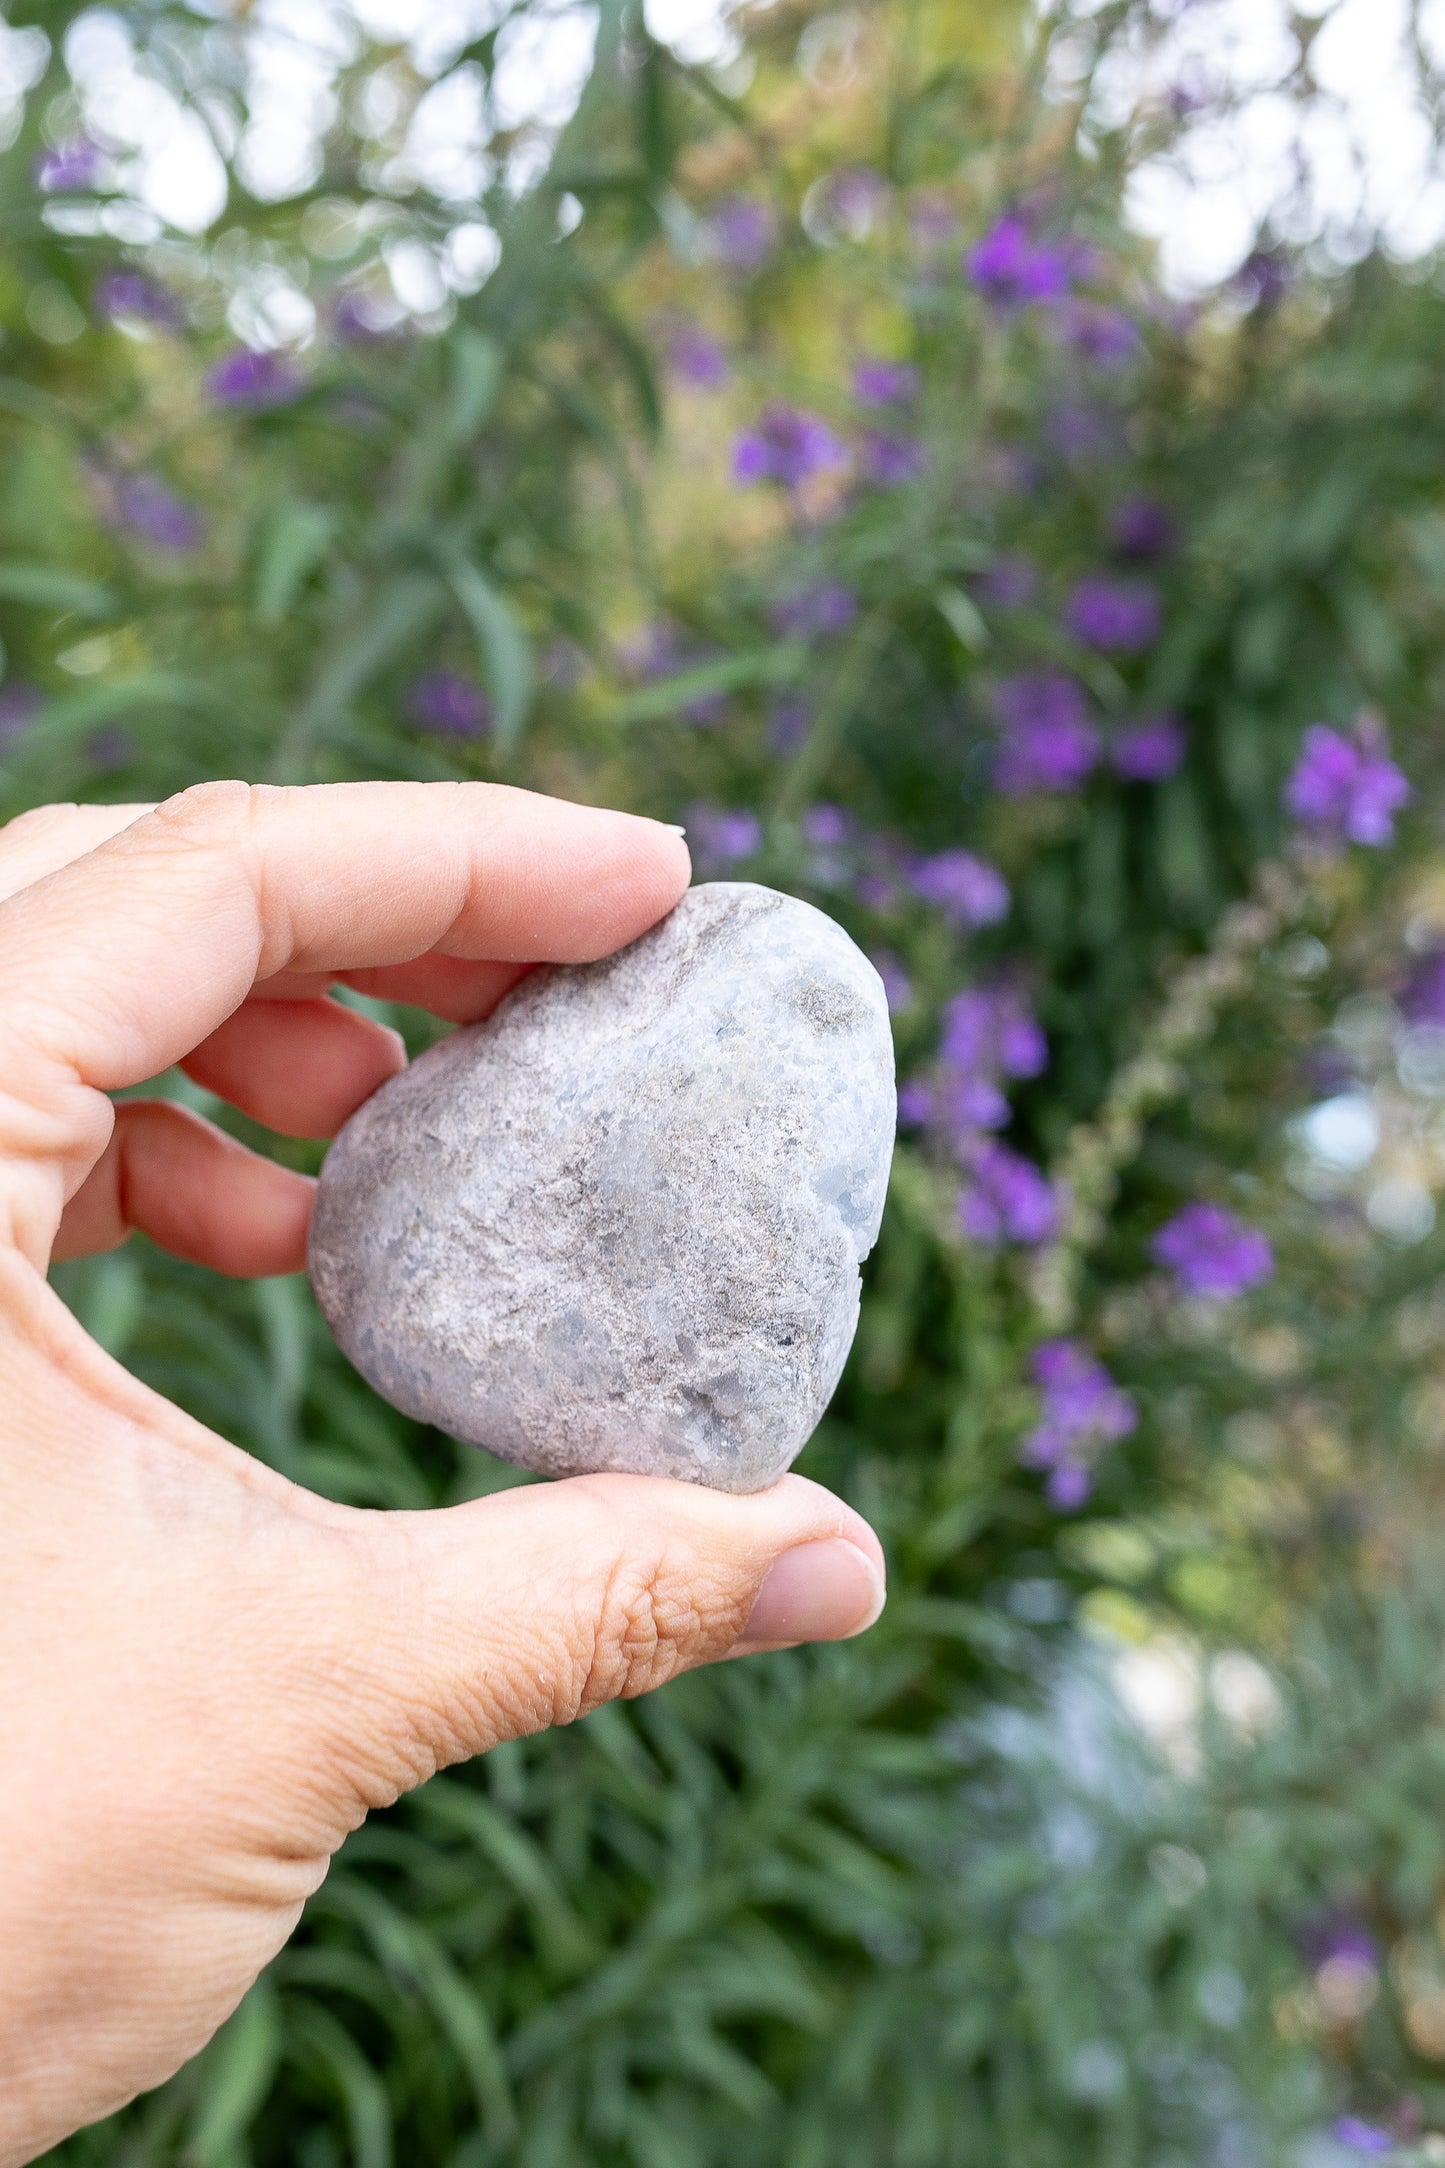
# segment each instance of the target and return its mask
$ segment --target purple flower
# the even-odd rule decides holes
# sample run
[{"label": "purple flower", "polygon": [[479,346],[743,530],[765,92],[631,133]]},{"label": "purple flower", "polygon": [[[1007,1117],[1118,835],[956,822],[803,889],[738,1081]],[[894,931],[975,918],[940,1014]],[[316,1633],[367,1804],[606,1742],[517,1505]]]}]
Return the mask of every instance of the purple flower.
[{"label": "purple flower", "polygon": [[724,690],[697,692],[681,703],[678,711],[682,721],[699,728],[714,728],[726,719],[729,698]]},{"label": "purple flower", "polygon": [[1395,2141],[1389,2132],[1378,2126],[1367,2123],[1351,2115],[1339,2117],[1333,2126],[1333,2135],[1339,2143],[1350,2149],[1364,2154],[1378,2156],[1394,2151]]},{"label": "purple flower", "polygon": [[1277,306],[1288,288],[1291,272],[1289,262],[1281,255],[1265,251],[1257,251],[1249,256],[1234,275],[1234,284],[1254,306],[1268,309]]},{"label": "purple flower", "polygon": [[1016,609],[1026,607],[1036,599],[1039,584],[1037,567],[1031,559],[1021,554],[1000,556],[975,582],[978,598],[998,609]]},{"label": "purple flower", "polygon": [[1078,466],[1090,466],[1118,458],[1125,442],[1118,412],[1081,400],[1060,403],[1047,417],[1046,432],[1048,442],[1066,460]]},{"label": "purple flower", "polygon": [[1167,97],[1167,106],[1171,117],[1177,121],[1186,120],[1207,109],[1211,102],[1210,87],[1206,79],[1196,74],[1192,80],[1182,79],[1170,87]]},{"label": "purple flower", "polygon": [[1136,653],[1148,648],[1157,639],[1161,616],[1158,596],[1153,587],[1142,581],[1122,581],[1105,574],[1089,574],[1077,582],[1066,614],[1070,631],[1086,645],[1113,652]]},{"label": "purple flower", "polygon": [[132,764],[137,754],[134,740],[128,732],[116,725],[96,731],[89,741],[86,749],[89,764],[93,772],[100,774],[112,774]]},{"label": "purple flower", "polygon": [[686,666],[692,651],[677,627],[666,617],[657,617],[647,621],[639,630],[619,643],[617,653],[619,662],[626,671],[645,680],[654,681],[673,676]]},{"label": "purple flower", "polygon": [[799,752],[808,737],[813,718],[811,706],[804,695],[790,694],[777,699],[772,706],[769,722],[769,745],[780,758],[790,758]]},{"label": "purple flower", "polygon": [[1067,302],[1060,312],[1059,323],[1064,341],[1085,358],[1106,370],[1120,370],[1136,357],[1142,347],[1139,327],[1123,312],[1099,303],[1074,299]]},{"label": "purple flower", "polygon": [[748,810],[721,808],[699,800],[689,807],[686,822],[688,837],[699,872],[715,872],[755,856],[761,847],[762,833],[758,818]]},{"label": "purple flower", "polygon": [[886,1001],[890,1014],[897,1014],[909,1007],[913,997],[912,986],[897,956],[890,949],[873,953],[871,959],[883,985]]},{"label": "purple flower", "polygon": [[955,1157],[965,1162],[975,1149],[980,1131],[998,1130],[1007,1126],[1011,1115],[1008,1101],[999,1086],[990,1076],[959,1074],[946,1071],[942,1074],[935,1102],[936,1119]]},{"label": "purple flower", "polygon": [[1360,1080],[1356,1063],[1345,1049],[1335,1044],[1318,1041],[1303,1051],[1297,1065],[1300,1080],[1311,1098],[1321,1100],[1335,1097],[1356,1087]]},{"label": "purple flower", "polygon": [[1103,1448],[1131,1434],[1139,1420],[1134,1402],[1116,1386],[1106,1370],[1074,1339],[1053,1339],[1036,1348],[1031,1367],[1041,1395],[1040,1419],[1024,1441],[1019,1458],[1025,1466],[1048,1470],[1048,1497],[1058,1510],[1074,1511],[1086,1501],[1092,1485],[1090,1463]]},{"label": "purple flower", "polygon": [[899,487],[915,480],[928,468],[927,449],[915,435],[899,432],[888,433],[873,431],[865,437],[863,447],[863,466],[869,480],[879,487]]},{"label": "purple flower", "polygon": [[332,331],[339,342],[346,346],[366,347],[396,335],[400,321],[392,312],[393,304],[389,306],[379,296],[363,287],[353,287],[338,297],[331,312]]},{"label": "purple flower", "polygon": [[971,1159],[970,1178],[958,1196],[958,1219],[963,1231],[975,1242],[991,1245],[1012,1242],[1033,1247],[1052,1238],[1058,1224],[1058,1201],[1053,1187],[1034,1165],[992,1138],[977,1145]]},{"label": "purple flower", "polygon": [[36,161],[33,171],[34,184],[43,192],[73,194],[91,191],[100,179],[103,161],[99,147],[87,138],[75,137],[67,140],[42,154]]},{"label": "purple flower", "polygon": [[1298,1938],[1311,1965],[1317,1969],[1330,1962],[1340,1962],[1363,1970],[1378,1971],[1381,1951],[1374,1935],[1359,1917],[1345,1909],[1331,1907],[1302,1922],[1297,1930]]},{"label": "purple flower", "polygon": [[1402,996],[1402,1009],[1411,1024],[1445,1028],[1445,950],[1437,950],[1420,958],[1412,968]]},{"label": "purple flower", "polygon": [[1388,757],[1383,729],[1373,718],[1361,718],[1350,738],[1324,725],[1311,725],[1305,732],[1300,757],[1287,785],[1284,803],[1316,841],[1335,843],[1350,841],[1372,846],[1388,844],[1394,836],[1394,814],[1410,801],[1413,791],[1401,772]]},{"label": "purple flower", "polygon": [[1116,550],[1124,557],[1140,561],[1152,561],[1168,557],[1177,545],[1177,525],[1169,509],[1156,500],[1141,494],[1126,498],[1114,509],[1109,522],[1110,537]]},{"label": "purple flower", "polygon": [[1126,780],[1152,782],[1165,780],[1176,772],[1184,760],[1187,748],[1187,731],[1182,719],[1173,713],[1163,713],[1115,734],[1109,748],[1109,757],[1117,773]]},{"label": "purple flower", "polygon": [[1210,1297],[1232,1297],[1268,1279],[1273,1273],[1273,1254],[1267,1237],[1215,1204],[1196,1201],[1187,1205],[1160,1229],[1149,1246],[1154,1260],[1172,1271],[1180,1288],[1187,1294]]},{"label": "purple flower", "polygon": [[260,411],[290,404],[300,396],[305,384],[292,358],[274,350],[258,351],[242,347],[227,353],[209,372],[204,383],[208,394],[216,404],[244,411]]},{"label": "purple flower", "polygon": [[155,476],[143,474],[123,478],[116,487],[115,501],[118,520],[140,538],[163,550],[184,553],[199,547],[204,535],[204,522],[199,510]]},{"label": "purple flower", "polygon": [[909,884],[917,896],[937,907],[952,924],[962,927],[979,927],[999,922],[1008,912],[1010,897],[1006,883],[994,867],[965,850],[954,847],[916,862],[909,877]]},{"label": "purple flower", "polygon": [[935,1094],[933,1085],[925,1078],[914,1078],[905,1081],[899,1088],[897,1097],[898,1119],[901,1127],[910,1128],[925,1127],[933,1121],[935,1109]]},{"label": "purple flower", "polygon": [[857,598],[852,591],[833,580],[823,579],[808,584],[780,598],[771,606],[769,614],[774,630],[783,637],[808,638],[839,633],[854,621],[858,607]]},{"label": "purple flower", "polygon": [[859,875],[855,883],[855,894],[859,902],[869,909],[879,913],[891,910],[897,899],[896,885],[886,876],[872,872],[866,872]]},{"label": "purple flower", "polygon": [[166,329],[173,328],[180,322],[180,311],[174,298],[154,280],[138,270],[114,269],[104,273],[91,294],[94,313],[112,322],[127,320]]},{"label": "purple flower", "polygon": [[733,453],[734,480],[745,485],[764,480],[774,480],[794,489],[814,475],[846,464],[845,448],[827,424],[816,414],[776,402],[766,410],[757,426],[736,438]]},{"label": "purple flower", "polygon": [[853,817],[844,809],[836,805],[820,803],[806,809],[801,820],[801,830],[805,841],[814,849],[831,849],[843,846],[851,839],[854,829]]},{"label": "purple flower", "polygon": [[994,767],[994,783],[1005,796],[1020,797],[1040,791],[1077,790],[1086,779],[1098,759],[1099,735],[1088,717],[1084,691],[1074,678],[1055,673],[1025,673],[1000,681],[996,697],[1003,734]]},{"label": "purple flower", "polygon": [[0,743],[23,736],[45,704],[43,693],[34,685],[22,680],[13,680],[0,687]]},{"label": "purple flower", "polygon": [[730,369],[726,354],[721,345],[695,324],[685,324],[674,332],[668,346],[668,360],[673,373],[684,382],[699,390],[720,390],[729,383]]},{"label": "purple flower", "polygon": [[675,675],[687,665],[689,649],[678,629],[666,618],[659,617],[647,621],[638,632],[620,642],[617,651],[619,662],[626,671],[646,680],[659,680]]},{"label": "purple flower", "polygon": [[734,196],[725,199],[715,206],[706,223],[705,238],[711,254],[734,269],[746,272],[755,271],[773,253],[779,232],[776,215],[770,205],[751,197]]},{"label": "purple flower", "polygon": [[854,397],[860,405],[881,406],[906,404],[916,396],[919,383],[919,371],[913,364],[882,359],[865,359],[855,366],[853,381]]},{"label": "purple flower", "polygon": [[809,191],[803,207],[803,221],[812,238],[821,242],[844,237],[858,243],[867,237],[886,207],[890,192],[888,182],[870,166],[846,165],[821,178]]},{"label": "purple flower", "polygon": [[1041,1074],[1047,1065],[1047,1040],[1030,1007],[1016,988],[1005,986],[968,988],[944,1006],[940,1056],[946,1068],[964,1074],[1000,1073],[1019,1080]]},{"label": "purple flower", "polygon": [[1069,292],[1074,269],[1074,257],[1067,248],[1039,243],[1027,221],[1015,212],[998,219],[967,254],[963,263],[969,279],[988,300],[999,306],[1018,306],[1061,299]]},{"label": "purple flower", "polygon": [[[917,1081],[910,1118],[933,1129],[963,1167],[976,1174],[981,1133],[1006,1126],[1010,1111],[1001,1084],[1004,1079],[1034,1077],[1047,1065],[1047,1045],[1043,1032],[1018,989],[1007,985],[969,988],[948,1003],[943,1014],[937,1074],[930,1082]],[[994,1195],[985,1176],[974,1182],[982,1197]],[[1013,1193],[1021,1200],[1026,1183],[1021,1175]],[[1024,1225],[1021,1201],[1012,1224]],[[1043,1239],[1015,1233],[1009,1239]]]},{"label": "purple flower", "polygon": [[442,735],[462,737],[482,737],[490,730],[492,718],[490,704],[480,686],[470,679],[450,670],[438,669],[427,673],[415,681],[409,692],[407,706],[412,720],[422,729]]}]

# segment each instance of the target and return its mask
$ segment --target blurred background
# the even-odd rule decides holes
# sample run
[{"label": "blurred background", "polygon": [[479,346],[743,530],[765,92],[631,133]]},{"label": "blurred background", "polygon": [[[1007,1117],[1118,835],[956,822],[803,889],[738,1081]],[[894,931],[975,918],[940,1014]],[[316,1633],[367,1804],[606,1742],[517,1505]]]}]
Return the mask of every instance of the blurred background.
[{"label": "blurred background", "polygon": [[[350,1839],[294,1940],[207,2051],[164,2089],[50,2157],[68,2168],[1193,2168],[1445,2163],[1445,970],[1445,165],[1445,8],[1418,0],[772,0],[194,0],[11,0],[0,28],[0,819],[52,797],[149,798],[202,778],[489,777],[686,821],[699,875],[768,881],[832,912],[878,963],[896,1020],[903,1133],[850,1371],[802,1465],[875,1519],[891,1555],[891,1606],[862,1643],[725,1667],[440,1778]],[[521,1479],[379,1404],[334,1351],[301,1280],[224,1285],[135,1243],[55,1277],[91,1332],[154,1384],[303,1483],[367,1506],[421,1506]],[[308,1169],[322,1147],[269,1139],[176,1076],[158,1085]]]}]

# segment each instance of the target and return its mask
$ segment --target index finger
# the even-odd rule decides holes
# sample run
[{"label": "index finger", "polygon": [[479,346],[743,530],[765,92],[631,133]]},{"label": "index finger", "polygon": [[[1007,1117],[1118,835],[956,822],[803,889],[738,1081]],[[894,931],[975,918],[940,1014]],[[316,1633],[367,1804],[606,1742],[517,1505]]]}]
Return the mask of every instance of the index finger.
[{"label": "index finger", "polygon": [[338,975],[427,955],[506,961],[582,961],[609,953],[639,935],[675,903],[689,879],[689,857],[678,833],[649,820],[483,783],[369,783],[279,789],[230,782],[202,785],[158,806],[79,858],[0,903],[0,1082],[33,1102],[18,1073],[38,1061],[104,1091],[138,1082],[170,1066],[231,1015],[255,985],[290,970]]},{"label": "index finger", "polygon": [[37,807],[10,820],[0,831],[0,901],[97,847],[153,809],[151,803],[113,805],[63,803]]}]

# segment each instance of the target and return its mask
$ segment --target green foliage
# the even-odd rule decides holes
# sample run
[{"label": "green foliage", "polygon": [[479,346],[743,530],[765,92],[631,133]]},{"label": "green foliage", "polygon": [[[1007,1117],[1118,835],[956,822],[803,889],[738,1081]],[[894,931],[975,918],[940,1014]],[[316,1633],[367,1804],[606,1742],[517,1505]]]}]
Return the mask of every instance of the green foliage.
[{"label": "green foliage", "polygon": [[[194,242],[148,228],[117,168],[73,197],[32,177],[83,118],[65,59],[71,0],[17,0],[7,17],[37,75],[0,162],[0,641],[0,817],[67,794],[139,801],[224,771],[281,783],[370,775],[491,778],[688,818],[698,854],[816,898],[909,985],[896,1015],[901,1073],[928,1075],[948,1000],[1002,982],[1037,1005],[1049,1064],[1015,1080],[1010,1142],[1069,1181],[1059,1229],[1035,1248],[963,1240],[955,1205],[970,1168],[934,1129],[902,1143],[851,1370],[803,1465],[874,1517],[891,1552],[891,1608],[861,1645],[731,1666],[438,1779],[350,1840],[294,1941],[203,2056],[158,2093],[54,2156],[74,2166],[655,2168],[1331,2162],[1328,2117],[1347,2099],[1426,2161],[1425,2122],[1445,2118],[1437,1599],[1404,1562],[1433,1491],[1442,1242],[1418,1217],[1438,1170],[1430,1049],[1389,1005],[1445,923],[1427,860],[1438,793],[1445,299],[1376,258],[1333,276],[1297,263],[1183,322],[1119,215],[1127,171],[1160,137],[1148,112],[1102,132],[1046,90],[1050,41],[1080,25],[981,0],[886,0],[855,20],[785,4],[749,17],[741,66],[689,69],[650,37],[632,0],[602,0],[591,76],[555,141],[493,115],[486,170],[463,202],[407,172],[407,126],[430,81],[411,52],[350,39],[315,181],[265,202],[232,170],[225,218]],[[299,1281],[227,1288],[137,1245],[56,1276],[99,1341],[215,1427],[325,1494],[378,1508],[442,1504],[518,1478],[383,1407],[341,1362]],[[1346,728],[1362,706],[1387,712],[1421,808],[1383,866],[1288,847],[1280,795],[1308,723]],[[1040,671],[1075,679],[1105,740],[1168,709],[1188,726],[1178,773],[1008,794],[995,784],[1000,698]],[[1019,1449],[1038,1416],[1031,1352],[1060,1331],[1088,1340],[1136,1402],[1138,1429],[1096,1462],[1088,1505],[1062,1514]],[[154,3],[116,11],[145,71],[231,144],[247,117],[247,22]],[[1198,1196],[1230,1204],[1273,1238],[1276,1278],[1229,1306],[1182,1300],[1150,1262],[1159,1223]],[[1071,264],[1083,316],[988,300],[961,257],[1016,204]],[[730,480],[730,442],[779,401],[807,408],[851,449],[787,487]],[[1321,1062],[1342,1060],[1387,1125],[1375,1173],[1325,1165],[1296,1121]],[[319,325],[271,401],[237,402],[211,376],[280,285]],[[1115,1691],[1139,1656],[1215,1682],[1220,1713],[1147,1744]],[[1161,633],[1131,649],[1085,637],[1068,598],[1098,568],[1156,585]],[[916,886],[918,857],[962,846],[1002,871],[1012,908],[963,930]],[[446,264],[458,227],[495,236],[495,268],[408,312],[395,299],[400,248]],[[1309,1938],[1342,1907],[1395,1955],[1345,1980]],[[501,19],[441,69],[485,101],[507,56]],[[1117,523],[1139,496],[1162,505],[1177,537],[1132,571]],[[863,412],[850,370],[871,356],[919,371],[903,406]],[[257,1145],[315,1163],[173,1077],[159,1082]],[[1088,17],[1097,57],[1150,26],[1125,0]],[[688,383],[678,341],[706,334],[731,381]],[[748,262],[718,221],[740,193],[762,239]]]}]

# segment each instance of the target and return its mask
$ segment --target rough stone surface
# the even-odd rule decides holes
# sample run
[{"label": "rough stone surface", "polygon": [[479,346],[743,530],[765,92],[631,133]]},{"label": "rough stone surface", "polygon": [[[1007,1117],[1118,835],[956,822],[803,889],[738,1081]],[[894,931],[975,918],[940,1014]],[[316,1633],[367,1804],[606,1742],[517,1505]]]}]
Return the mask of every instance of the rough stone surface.
[{"label": "rough stone surface", "polygon": [[348,1357],[392,1404],[516,1463],[551,1475],[607,1469],[672,1475],[739,1492],[766,1486],[794,1460],[833,1394],[857,1325],[860,1263],[878,1235],[895,1127],[892,1043],[883,988],[873,968],[835,923],[805,903],[748,883],[693,887],[669,917],[620,954],[597,964],[535,971],[486,1022],[456,1032],[379,1090],[342,1130],[325,1162],[312,1227],[310,1273],[325,1315]]}]

